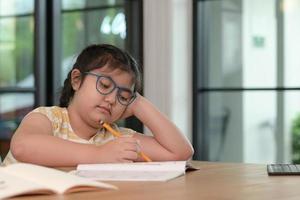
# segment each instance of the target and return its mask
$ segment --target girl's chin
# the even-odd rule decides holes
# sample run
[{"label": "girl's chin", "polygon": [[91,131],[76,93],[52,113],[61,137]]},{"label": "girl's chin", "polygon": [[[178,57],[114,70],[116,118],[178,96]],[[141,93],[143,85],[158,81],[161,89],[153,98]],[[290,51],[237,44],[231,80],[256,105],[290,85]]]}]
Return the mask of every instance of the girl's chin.
[{"label": "girl's chin", "polygon": [[97,117],[97,121],[98,119],[99,123],[102,122],[107,122],[111,120],[106,116],[105,115],[101,115]]},{"label": "girl's chin", "polygon": [[100,124],[101,120],[103,122],[111,123],[112,121],[111,117],[105,114],[101,114],[99,115],[98,113],[97,117],[97,121],[98,120]]}]

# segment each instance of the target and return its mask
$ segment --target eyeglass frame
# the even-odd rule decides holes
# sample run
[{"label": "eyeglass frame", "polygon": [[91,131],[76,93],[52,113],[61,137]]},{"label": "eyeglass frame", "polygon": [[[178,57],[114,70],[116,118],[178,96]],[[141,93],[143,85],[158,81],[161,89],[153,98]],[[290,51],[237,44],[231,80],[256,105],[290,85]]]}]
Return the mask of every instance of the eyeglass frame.
[{"label": "eyeglass frame", "polygon": [[[96,84],[96,90],[102,95],[108,95],[112,93],[116,88],[117,90],[118,88],[116,97],[119,103],[124,106],[128,106],[135,100],[136,96],[137,96],[135,91],[133,91],[128,88],[118,86],[116,82],[109,76],[104,75],[96,73],[90,72],[84,72],[84,74],[89,75],[95,76],[97,77]],[[98,83],[101,77],[104,77],[112,81],[114,87],[113,88],[110,92],[106,93],[100,92],[100,91],[97,86],[98,86]],[[128,104],[123,104],[120,100],[119,98],[120,94],[119,90],[127,91],[132,93],[132,96]]]}]

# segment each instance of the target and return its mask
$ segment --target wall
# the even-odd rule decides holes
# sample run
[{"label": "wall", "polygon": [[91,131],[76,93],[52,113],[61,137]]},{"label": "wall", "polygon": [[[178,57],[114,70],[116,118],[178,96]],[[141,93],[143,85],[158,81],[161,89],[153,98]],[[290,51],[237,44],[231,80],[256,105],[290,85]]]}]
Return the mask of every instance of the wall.
[{"label": "wall", "polygon": [[144,18],[144,96],[154,103],[159,109],[169,117],[190,140],[192,139],[192,115],[191,111],[192,99],[192,11],[192,1],[182,0],[166,0],[162,1],[154,0],[143,0]]}]

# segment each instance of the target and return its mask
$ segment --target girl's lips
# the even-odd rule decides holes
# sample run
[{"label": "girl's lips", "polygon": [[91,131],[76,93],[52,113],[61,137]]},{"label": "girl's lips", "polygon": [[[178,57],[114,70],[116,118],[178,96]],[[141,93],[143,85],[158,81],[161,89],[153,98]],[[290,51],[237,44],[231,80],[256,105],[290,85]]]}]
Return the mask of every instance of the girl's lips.
[{"label": "girl's lips", "polygon": [[110,109],[107,108],[102,106],[97,106],[97,108],[101,111],[99,112],[103,112],[107,114],[111,115]]}]

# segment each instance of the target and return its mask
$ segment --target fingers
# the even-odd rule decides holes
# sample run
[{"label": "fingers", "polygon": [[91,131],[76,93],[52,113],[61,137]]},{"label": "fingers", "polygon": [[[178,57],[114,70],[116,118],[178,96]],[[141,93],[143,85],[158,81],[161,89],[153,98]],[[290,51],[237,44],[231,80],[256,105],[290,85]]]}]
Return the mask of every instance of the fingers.
[{"label": "fingers", "polygon": [[127,136],[123,135],[125,136],[115,138],[115,139],[109,142],[110,147],[108,148],[112,150],[108,151],[115,157],[117,163],[118,162],[133,162],[137,160],[138,160],[140,149],[141,149],[140,146],[139,140],[138,140],[130,135],[131,136]]},{"label": "fingers", "polygon": [[123,160],[126,161],[131,160],[131,161],[139,159],[138,158],[138,152],[140,152],[140,145],[138,140],[134,138],[130,137],[120,137],[119,139],[118,137],[119,146],[122,150],[121,149],[122,154],[121,157],[125,159]]},{"label": "fingers", "polygon": [[117,156],[117,162],[133,162],[137,160],[138,158],[138,153],[136,151],[126,150],[122,150]]},{"label": "fingers", "polygon": [[140,153],[141,151],[141,145],[140,140],[137,140],[137,152]]},{"label": "fingers", "polygon": [[135,140],[127,140],[123,141],[122,145],[124,149],[129,151],[140,152],[141,150],[141,148],[139,140],[133,139]]},{"label": "fingers", "polygon": [[124,152],[124,160],[129,160],[134,161],[138,159],[138,153],[136,152],[130,151],[126,151],[128,152]]}]

